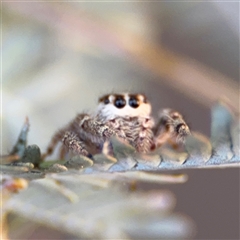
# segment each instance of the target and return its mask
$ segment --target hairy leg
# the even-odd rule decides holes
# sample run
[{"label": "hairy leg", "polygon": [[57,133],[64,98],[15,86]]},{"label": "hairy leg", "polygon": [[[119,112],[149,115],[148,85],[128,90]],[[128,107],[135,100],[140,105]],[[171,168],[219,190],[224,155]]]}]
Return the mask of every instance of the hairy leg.
[{"label": "hairy leg", "polygon": [[150,118],[138,118],[138,117],[132,120],[130,128],[131,132],[131,137],[134,140],[130,141],[131,143],[135,148],[137,152],[144,153],[148,153],[152,148],[154,141],[154,135],[152,129],[153,124],[153,120]]},{"label": "hairy leg", "polygon": [[42,159],[43,161],[46,157],[51,155],[59,142],[61,142],[63,136],[66,130],[64,129],[66,128],[62,129],[56,132],[53,136],[49,144],[45,153],[43,154],[42,155]]},{"label": "hairy leg", "polygon": [[106,124],[106,121],[96,117],[92,117],[86,114],[79,114],[70,124],[68,130],[77,133],[81,138],[86,139],[94,143],[98,143],[101,139],[102,144],[104,142],[103,141],[107,140],[112,136],[116,134],[116,132],[110,126]]},{"label": "hairy leg", "polygon": [[[83,117],[89,116],[86,114],[78,114],[77,117],[66,126],[63,128],[57,131],[53,136],[49,144],[48,145],[46,152],[43,154],[42,155],[42,159],[43,161],[46,157],[51,155],[60,141],[61,144],[64,136],[67,131],[76,131],[76,128],[79,126],[76,126],[76,122],[78,122],[85,118]],[[60,157],[60,159],[64,159],[64,155],[65,156],[67,151],[66,147],[61,146],[59,155]]]},{"label": "hairy leg", "polygon": [[191,134],[190,130],[182,115],[178,112],[171,109],[164,109],[160,112],[159,116],[159,120],[154,130],[155,138],[155,147],[159,147],[165,143],[169,143],[172,147],[176,148],[180,145],[185,142],[186,137]]},{"label": "hairy leg", "polygon": [[59,159],[60,159],[64,160],[66,156],[67,152],[67,149],[65,145],[63,144],[62,144],[59,151]]},{"label": "hairy leg", "polygon": [[76,134],[68,131],[68,132],[65,133],[63,139],[62,138],[63,143],[67,148],[67,149],[75,154],[79,154],[85,156],[91,157],[91,154],[86,150],[84,142],[80,140]]},{"label": "hairy leg", "polygon": [[[60,158],[63,159],[66,154],[67,150],[74,151],[78,148],[78,144],[80,149],[86,141],[88,143],[92,143],[97,149],[101,150],[102,147],[105,141],[109,139],[111,136],[115,135],[115,131],[109,126],[105,124],[105,122],[97,118],[93,118],[87,114],[78,114],[67,126],[55,133],[51,140],[46,152],[42,155],[42,159],[44,159],[48,156],[51,155],[59,142],[62,142],[63,138],[65,142],[64,147],[60,147]],[[84,155],[89,155],[85,148],[81,152],[81,150],[76,150],[76,153]],[[74,149],[70,149],[72,147],[69,141],[72,137],[75,145]]]}]

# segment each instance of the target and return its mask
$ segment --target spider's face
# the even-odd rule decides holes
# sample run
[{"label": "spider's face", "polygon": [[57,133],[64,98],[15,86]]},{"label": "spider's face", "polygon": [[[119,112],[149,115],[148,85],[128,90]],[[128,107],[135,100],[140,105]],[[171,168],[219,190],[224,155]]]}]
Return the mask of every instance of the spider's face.
[{"label": "spider's face", "polygon": [[119,116],[124,117],[148,117],[151,113],[151,105],[147,100],[145,96],[141,94],[131,94],[126,93],[122,94],[114,94],[106,95],[100,98],[99,100],[99,104],[97,110],[97,114],[98,114],[108,119],[112,119]]}]

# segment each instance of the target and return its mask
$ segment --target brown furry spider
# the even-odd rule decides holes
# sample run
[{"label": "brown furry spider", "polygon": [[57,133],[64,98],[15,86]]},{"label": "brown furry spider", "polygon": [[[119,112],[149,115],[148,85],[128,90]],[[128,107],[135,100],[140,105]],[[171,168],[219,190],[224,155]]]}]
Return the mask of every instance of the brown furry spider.
[{"label": "brown furry spider", "polygon": [[109,153],[111,150],[110,137],[115,136],[130,144],[135,148],[137,152],[143,153],[147,153],[159,147],[165,143],[169,143],[173,146],[180,146],[184,141],[186,136],[190,134],[190,131],[188,126],[180,113],[170,109],[163,109],[160,113],[159,120],[155,126],[152,116],[151,115],[151,105],[145,95],[124,93],[125,94],[111,94],[102,96],[99,100],[99,104],[95,113],[93,114],[78,114],[74,120],[65,127],[59,130],[53,137],[43,157],[44,158],[52,153],[59,141],[63,142],[60,151],[60,157],[62,160],[68,151],[74,154],[78,154],[90,157],[96,153],[102,152],[103,148],[106,144],[109,146]]}]

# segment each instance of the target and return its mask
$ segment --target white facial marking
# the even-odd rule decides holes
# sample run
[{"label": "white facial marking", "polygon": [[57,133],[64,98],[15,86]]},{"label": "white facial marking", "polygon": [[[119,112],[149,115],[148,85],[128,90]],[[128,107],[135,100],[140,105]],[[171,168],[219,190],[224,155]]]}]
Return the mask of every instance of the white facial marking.
[{"label": "white facial marking", "polygon": [[[96,114],[106,118],[111,119],[115,118],[119,116],[124,117],[148,117],[151,113],[151,104],[144,99],[146,99],[143,95],[137,94],[136,95],[132,94],[125,93],[123,94],[116,94],[110,95],[100,99],[99,105],[98,105]],[[104,99],[108,99],[110,103],[104,103]],[[118,101],[116,104],[116,100]],[[128,105],[131,104],[132,106]]]}]

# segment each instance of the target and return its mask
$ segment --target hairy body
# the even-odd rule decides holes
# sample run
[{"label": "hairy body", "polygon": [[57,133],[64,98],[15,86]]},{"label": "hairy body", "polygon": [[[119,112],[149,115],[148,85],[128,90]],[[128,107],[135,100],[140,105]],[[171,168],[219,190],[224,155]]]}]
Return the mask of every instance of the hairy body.
[{"label": "hairy body", "polygon": [[160,112],[159,119],[156,125],[151,115],[151,104],[143,94],[131,94],[125,93],[123,94],[113,94],[105,95],[99,98],[99,103],[96,111],[93,115],[85,114],[79,114],[65,127],[59,130],[53,137],[43,157],[44,158],[52,153],[58,143],[61,141],[63,144],[60,151],[60,158],[64,158],[66,152],[70,151],[74,154],[78,154],[91,157],[95,153],[101,152],[105,143],[109,144],[109,152],[111,152],[110,137],[115,136],[130,144],[135,148],[137,152],[144,153],[149,152],[167,142],[175,146],[184,142],[186,136],[190,134],[190,131],[181,114],[171,109],[164,109]]}]

